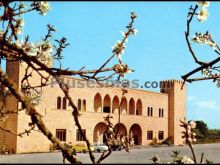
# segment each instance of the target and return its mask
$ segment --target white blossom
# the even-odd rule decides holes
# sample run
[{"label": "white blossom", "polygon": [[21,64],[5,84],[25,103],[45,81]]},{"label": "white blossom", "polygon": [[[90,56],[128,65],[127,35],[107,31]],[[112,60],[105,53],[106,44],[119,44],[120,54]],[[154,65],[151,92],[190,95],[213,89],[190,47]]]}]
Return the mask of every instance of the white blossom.
[{"label": "white blossom", "polygon": [[17,47],[18,48],[22,48],[23,45],[22,44],[21,40],[17,40],[16,39],[15,44]]},{"label": "white blossom", "polygon": [[190,127],[192,128],[196,128],[196,124],[192,119],[189,123]]},{"label": "white blossom", "polygon": [[21,29],[19,28],[15,28],[14,31],[15,35],[20,35],[21,33]]},{"label": "white blossom", "polygon": [[19,27],[23,27],[24,25],[24,20],[20,18],[16,20],[18,28]]},{"label": "white blossom", "polygon": [[37,49],[33,43],[31,42],[32,43],[27,43],[24,47],[24,51],[28,54],[26,55],[32,56],[36,56],[37,54]]},{"label": "white blossom", "polygon": [[43,51],[45,51],[49,54],[51,54],[53,51],[53,46],[51,45],[49,41],[45,41],[44,43],[43,41],[42,47]]},{"label": "white blossom", "polygon": [[138,31],[137,29],[134,29],[133,32],[134,35],[136,35]]},{"label": "white blossom", "polygon": [[215,51],[217,48],[217,44],[213,42],[209,42],[208,45],[211,46]]},{"label": "white blossom", "polygon": [[194,161],[190,158],[186,156],[184,156],[181,161],[181,163],[186,164],[194,164]]},{"label": "white blossom", "polygon": [[53,59],[52,55],[48,54],[48,52],[42,52],[38,58],[38,59],[48,67],[52,67],[53,65]]},{"label": "white blossom", "polygon": [[[54,47],[51,45],[49,41],[45,41],[41,43],[39,43],[39,42],[35,44],[34,45],[31,41],[31,43],[27,43],[24,47],[24,51],[28,54],[26,55],[32,56],[36,56],[36,58],[47,66],[50,67],[52,67],[53,63],[53,53],[52,55]],[[22,46],[20,42],[18,40],[17,43],[16,43],[18,47],[21,47]]]},{"label": "white blossom", "polygon": [[123,78],[124,76],[124,74],[133,72],[135,70],[129,69],[127,64],[118,64],[114,66],[114,68],[115,72],[122,76]]},{"label": "white blossom", "polygon": [[211,35],[209,34],[203,34],[203,36],[200,32],[200,34],[196,34],[196,36],[193,36],[192,41],[199,44],[204,44],[209,46],[213,48],[214,50],[217,49],[217,44],[211,39]]},{"label": "white blossom", "polygon": [[205,69],[204,71],[204,69],[200,72],[202,72],[202,74],[207,76],[208,74],[209,76],[209,71]]},{"label": "white blossom", "polygon": [[53,54],[52,56],[53,48],[54,48],[50,43],[49,41],[46,41],[42,43],[38,43],[38,53],[37,58],[48,67],[52,67],[53,63]]},{"label": "white blossom", "polygon": [[199,12],[198,16],[198,20],[201,22],[203,22],[207,20],[208,16],[208,12],[206,8],[201,8],[203,9]]},{"label": "white blossom", "polygon": [[120,41],[115,42],[117,43],[111,48],[113,49],[112,51],[114,54],[115,52],[117,56],[121,61],[122,55],[123,53],[124,55],[124,50],[126,46],[125,45],[125,44]]},{"label": "white blossom", "polygon": [[197,4],[202,6],[202,8],[205,8],[209,6],[210,2],[208,1],[198,1]]},{"label": "white blossom", "polygon": [[45,16],[48,11],[51,10],[50,5],[49,7],[49,2],[45,1],[40,1],[42,2],[38,2],[39,6],[40,14],[44,16]]}]

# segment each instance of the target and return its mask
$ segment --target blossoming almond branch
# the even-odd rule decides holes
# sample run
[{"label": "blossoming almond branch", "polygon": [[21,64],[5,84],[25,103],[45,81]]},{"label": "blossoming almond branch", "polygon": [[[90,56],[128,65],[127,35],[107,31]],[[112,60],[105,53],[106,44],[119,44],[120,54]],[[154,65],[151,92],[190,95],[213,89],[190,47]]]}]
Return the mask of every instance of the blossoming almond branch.
[{"label": "blossoming almond branch", "polygon": [[[202,23],[203,22],[208,20],[209,13],[208,12],[208,8],[210,4],[208,1],[198,1],[200,2],[196,2],[195,7],[191,6],[189,9],[187,21],[187,30],[186,28],[185,36],[187,44],[189,51],[192,56],[194,60],[199,66],[193,70],[186,74],[182,76],[183,81],[184,79],[184,83],[186,82],[190,82],[205,80],[213,80],[213,82],[216,82],[217,87],[220,87],[220,71],[219,69],[220,67],[218,63],[220,60],[220,56],[214,59],[210,61],[206,62],[199,60],[191,43],[191,41],[196,44],[198,44],[202,46],[206,46],[206,45],[212,48],[212,49],[217,55],[218,56],[220,55],[220,49],[218,45],[214,40],[212,35],[208,31],[204,32],[206,33],[196,32],[194,36],[190,40],[190,32],[191,24],[193,20],[193,19],[197,14],[197,20]],[[202,77],[191,78],[191,76],[199,72],[203,73],[201,74],[204,76]]]},{"label": "blossoming almond branch", "polygon": [[[56,60],[61,63],[63,49],[68,45],[64,37],[59,40],[55,40],[57,45],[51,43],[52,33],[56,31],[52,25],[48,25],[48,32],[42,41],[35,43],[29,42],[29,36],[26,37],[24,42],[18,39],[21,33],[21,29],[24,25],[24,21],[20,17],[21,14],[27,13],[36,10],[42,15],[45,16],[50,9],[48,2],[35,2],[31,3],[29,9],[24,3],[17,3],[0,1],[0,7],[4,8],[3,14],[0,18],[3,24],[7,24],[6,28],[0,32],[0,45],[1,59],[5,59],[9,61],[21,61],[27,64],[27,66],[24,77],[21,82],[21,87],[22,91],[18,91],[19,88],[15,86],[7,76],[2,71],[0,72],[1,84],[5,86],[5,88],[9,89],[10,93],[15,96],[18,100],[22,102],[22,106],[21,110],[26,110],[26,114],[31,116],[32,122],[31,130],[24,131],[28,134],[33,130],[35,123],[39,129],[52,143],[57,144],[62,151],[64,157],[68,159],[72,163],[81,163],[73,155],[66,145],[65,146],[47,129],[42,120],[40,114],[38,114],[34,107],[40,103],[42,93],[35,88],[43,88],[48,85],[48,80],[50,76],[54,77],[58,82],[61,90],[62,90],[73,109],[73,116],[76,125],[86,141],[91,161],[95,164],[95,158],[90,149],[90,143],[82,132],[82,129],[78,119],[79,114],[77,108],[74,104],[69,94],[67,85],[61,81],[60,76],[67,75],[79,75],[84,78],[90,79],[94,79],[98,82],[103,80],[95,76],[102,72],[113,71],[120,76],[118,79],[131,71],[128,67],[128,65],[122,63],[121,58],[125,48],[125,43],[128,39],[128,36],[132,34],[136,34],[137,30],[133,28],[134,19],[137,17],[135,13],[131,12],[131,21],[127,27],[127,31],[123,33],[121,42],[117,42],[112,51],[113,55],[98,69],[94,70],[84,70],[84,67],[78,71],[72,71],[68,69],[52,68],[55,59]],[[31,78],[32,72],[36,72],[41,78],[41,82],[38,86],[34,86],[29,82],[29,78]],[[105,67],[115,55],[117,56],[119,63],[111,67],[105,68]],[[111,154],[111,150],[106,154],[101,155],[97,163],[99,163]],[[42,71],[48,74],[47,76],[43,75]],[[27,71],[31,68],[31,73]],[[11,7],[11,3],[13,4],[13,8]],[[88,75],[94,73],[92,76]]]}]

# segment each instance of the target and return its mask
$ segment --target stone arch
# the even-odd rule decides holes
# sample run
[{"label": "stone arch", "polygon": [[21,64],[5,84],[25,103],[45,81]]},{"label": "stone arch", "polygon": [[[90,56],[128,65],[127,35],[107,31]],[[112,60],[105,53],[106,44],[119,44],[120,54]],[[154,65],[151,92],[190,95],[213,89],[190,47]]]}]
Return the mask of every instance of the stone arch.
[{"label": "stone arch", "polygon": [[100,122],[97,124],[96,125],[93,132],[93,142],[96,143],[103,143],[104,142],[103,139],[103,135],[107,128],[107,126],[104,122]]},{"label": "stone arch", "polygon": [[97,112],[101,112],[102,110],[102,99],[100,94],[98,93],[97,93],[94,98],[94,111]]},{"label": "stone arch", "polygon": [[134,115],[135,113],[135,102],[133,98],[132,97],[129,101],[129,114]]},{"label": "stone arch", "polygon": [[142,101],[139,99],[138,98],[136,105],[136,115],[142,115]]},{"label": "stone arch", "polygon": [[118,133],[120,139],[120,141],[123,136],[127,136],[127,131],[126,126],[122,123],[117,123],[114,128],[114,132],[117,134]]},{"label": "stone arch", "polygon": [[107,94],[106,94],[103,101],[103,112],[106,113],[110,113],[111,107],[111,99],[109,95]]},{"label": "stone arch", "polygon": [[113,100],[112,101],[112,113],[118,114],[119,106],[119,100],[118,96],[114,96]]},{"label": "stone arch", "polygon": [[121,105],[120,110],[121,108],[121,114],[127,114],[127,100],[124,96],[121,101]]},{"label": "stone arch", "polygon": [[129,135],[132,139],[133,137],[134,145],[141,145],[142,143],[142,130],[139,124],[133,124],[130,129],[129,131]]}]

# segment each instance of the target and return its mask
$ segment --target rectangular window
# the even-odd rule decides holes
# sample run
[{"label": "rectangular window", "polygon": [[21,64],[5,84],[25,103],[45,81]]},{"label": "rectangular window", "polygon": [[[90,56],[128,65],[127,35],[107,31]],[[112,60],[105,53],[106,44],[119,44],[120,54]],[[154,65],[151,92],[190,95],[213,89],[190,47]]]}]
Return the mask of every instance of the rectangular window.
[{"label": "rectangular window", "polygon": [[163,108],[159,108],[159,117],[164,117],[164,109]]},{"label": "rectangular window", "polygon": [[[76,141],[85,141],[85,140],[81,134],[80,133],[78,129],[77,130],[76,137]],[[84,128],[82,131],[85,136],[86,136],[86,130]]]},{"label": "rectangular window", "polygon": [[153,107],[148,107],[147,112],[147,116],[153,116]]},{"label": "rectangular window", "polygon": [[151,107],[148,107],[148,116],[152,116],[151,113]]},{"label": "rectangular window", "polygon": [[153,140],[153,131],[147,131],[147,140]]},{"label": "rectangular window", "polygon": [[61,141],[66,141],[66,129],[56,129],[56,137]]},{"label": "rectangular window", "polygon": [[158,134],[158,138],[159,140],[163,140],[164,138],[164,131],[159,131]]},{"label": "rectangular window", "polygon": [[78,111],[82,110],[81,109],[81,99],[78,99]]}]

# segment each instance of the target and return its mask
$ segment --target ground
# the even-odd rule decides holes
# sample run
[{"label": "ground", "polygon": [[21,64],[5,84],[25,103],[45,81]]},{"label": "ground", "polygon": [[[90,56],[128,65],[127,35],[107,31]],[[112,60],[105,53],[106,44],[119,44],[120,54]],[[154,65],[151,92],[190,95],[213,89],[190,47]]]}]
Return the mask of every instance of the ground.
[{"label": "ground", "polygon": [[[104,159],[103,163],[151,163],[151,159],[154,154],[156,154],[160,156],[162,162],[165,162],[172,161],[171,155],[173,150],[181,150],[181,153],[185,155],[191,156],[191,154],[190,149],[186,146],[180,147],[150,147],[138,149],[131,149],[129,154],[123,150],[124,151],[114,151],[111,156],[109,156],[105,161]],[[42,153],[28,154],[6,155],[0,155],[0,163],[62,163],[62,155],[59,151],[54,153]],[[220,143],[216,144],[201,144],[195,145],[196,156],[198,157],[198,160],[200,160],[200,156],[203,151],[205,154],[204,158],[210,160],[211,160],[215,163],[220,163]],[[86,154],[80,153],[76,155],[78,156],[78,158],[84,163],[91,163],[88,153]],[[100,153],[95,153],[95,156],[98,157],[100,156]]]}]

